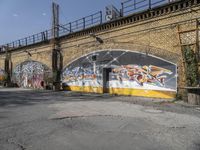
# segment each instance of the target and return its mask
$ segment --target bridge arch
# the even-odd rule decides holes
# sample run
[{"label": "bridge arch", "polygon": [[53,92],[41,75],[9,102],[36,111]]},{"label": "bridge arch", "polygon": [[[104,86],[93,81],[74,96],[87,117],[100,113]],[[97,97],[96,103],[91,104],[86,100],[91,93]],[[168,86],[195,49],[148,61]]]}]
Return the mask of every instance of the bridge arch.
[{"label": "bridge arch", "polygon": [[0,85],[3,84],[4,79],[5,81],[6,76],[5,72],[1,67],[0,69]]},{"label": "bridge arch", "polygon": [[69,50],[64,50],[63,52],[64,60],[63,64],[65,65],[68,64],[74,60],[84,55],[86,55],[95,51],[100,50],[131,50],[129,51],[144,53],[148,55],[152,55],[174,63],[177,64],[181,62],[181,53],[178,51],[174,49],[163,49],[159,47],[152,46],[139,43],[135,43],[132,41],[127,42],[123,42],[112,40],[108,40],[110,41],[106,41],[102,44],[94,44],[94,43],[83,45],[78,45],[78,47],[74,47],[71,53],[74,55],[69,55]]},{"label": "bridge arch", "polygon": [[44,88],[45,84],[46,84],[49,82],[52,75],[51,74],[51,69],[47,66],[44,64],[40,62],[32,60],[27,60],[17,65],[16,66],[13,70],[12,79],[13,83],[16,83],[19,87],[32,88]]},{"label": "bridge arch", "polygon": [[121,49],[109,49],[107,50],[102,50],[94,51],[77,58],[69,63],[67,65],[63,70],[62,76],[62,80],[64,89],[70,90],[101,93],[106,92],[113,94],[131,95],[151,97],[167,98],[171,98],[175,95],[177,88],[177,67],[175,63],[169,61],[159,57],[141,52]]}]

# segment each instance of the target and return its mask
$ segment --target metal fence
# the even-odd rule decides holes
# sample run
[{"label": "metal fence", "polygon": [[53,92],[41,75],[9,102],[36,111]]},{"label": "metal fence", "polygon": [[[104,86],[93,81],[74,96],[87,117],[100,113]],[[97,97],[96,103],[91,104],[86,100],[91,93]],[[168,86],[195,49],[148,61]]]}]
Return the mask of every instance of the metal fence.
[{"label": "metal fence", "polygon": [[157,6],[168,3],[174,0],[128,0],[126,1],[121,3],[121,8],[122,6],[121,10],[122,16],[124,16],[134,13],[141,11],[148,10],[146,9],[151,9]]},{"label": "metal fence", "polygon": [[47,30],[27,37],[25,38],[14,41],[11,43],[6,44],[5,46],[9,48],[10,49],[12,49],[25,46],[37,43],[44,41],[45,41],[51,38],[51,30]]},{"label": "metal fence", "polygon": [[[63,36],[68,34],[71,33],[83,30],[84,29],[97,25],[101,24],[103,22],[102,11],[100,11],[98,12],[93,14],[82,18],[64,25],[60,25],[56,28],[58,28],[59,36]],[[10,50],[21,47],[30,45],[41,42],[44,42],[51,39],[52,37],[52,30],[50,29],[27,37],[25,38],[20,39],[4,45],[2,46],[0,46],[0,52],[4,52],[6,49],[7,48]]]},{"label": "metal fence", "polygon": [[70,33],[75,32],[86,29],[87,28],[97,25],[101,24],[103,22],[102,11],[100,11],[96,13],[77,20],[64,25],[60,25],[59,28],[59,36],[62,36]]},{"label": "metal fence", "polygon": [[[59,33],[59,37],[62,36],[75,32],[80,31],[93,26],[98,25],[103,23],[103,18],[102,11],[100,11],[98,12],[93,14],[82,18],[77,20],[63,25],[59,25],[57,28]],[[148,10],[160,5],[175,1],[178,1],[176,0],[128,0],[122,3],[121,4],[121,17],[141,11]],[[52,35],[52,30],[50,29],[27,37],[4,45],[0,46],[0,52],[4,52],[7,47],[10,50],[21,47],[30,45],[41,42],[47,41],[54,37]]]}]

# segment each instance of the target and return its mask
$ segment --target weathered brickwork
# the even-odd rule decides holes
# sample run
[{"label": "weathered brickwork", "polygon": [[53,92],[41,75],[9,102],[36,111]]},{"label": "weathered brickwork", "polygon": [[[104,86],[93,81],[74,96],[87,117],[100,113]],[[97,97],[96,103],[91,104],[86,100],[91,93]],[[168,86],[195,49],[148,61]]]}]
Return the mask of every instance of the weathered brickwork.
[{"label": "weathered brickwork", "polygon": [[71,38],[73,39],[63,40],[61,45],[63,51],[64,59],[64,63],[65,65],[69,63],[78,57],[88,53],[97,50],[108,49],[123,49],[143,52],[144,53],[152,54],[170,61],[176,63],[178,67],[179,81],[178,83],[179,87],[183,87],[185,82],[184,74],[182,70],[183,66],[182,64],[180,42],[178,38],[178,25],[181,31],[193,29],[196,27],[196,23],[194,19],[198,17],[199,8],[195,8],[197,9],[195,13],[187,10],[183,12],[180,12],[166,16],[159,17],[153,20],[145,21],[141,23],[125,26],[118,28],[111,29],[102,33],[102,32],[97,33],[96,35],[104,40],[104,44],[99,44],[91,37],[89,35],[76,38],[77,39]]},{"label": "weathered brickwork", "polygon": [[47,65],[50,69],[51,67],[51,58],[52,60],[51,51],[51,47],[50,45],[46,45],[44,46],[40,46],[42,47],[28,49],[29,54],[28,52],[27,54],[27,50],[23,51],[20,51],[12,53],[12,58],[13,68],[14,68],[19,64],[20,64],[25,61],[30,60],[34,60],[42,63],[43,64]]}]

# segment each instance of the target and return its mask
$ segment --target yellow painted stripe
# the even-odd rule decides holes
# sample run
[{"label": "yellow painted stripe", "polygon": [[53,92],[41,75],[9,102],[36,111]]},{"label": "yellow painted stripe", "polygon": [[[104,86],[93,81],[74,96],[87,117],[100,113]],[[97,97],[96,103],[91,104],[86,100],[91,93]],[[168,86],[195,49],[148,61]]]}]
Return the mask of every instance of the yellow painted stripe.
[{"label": "yellow painted stripe", "polygon": [[124,88],[123,88],[110,88],[109,91],[110,94],[124,95],[137,96],[144,97],[159,98],[163,98],[168,99],[175,98],[176,96],[176,92],[166,91],[149,90],[142,89],[138,89]]},{"label": "yellow painted stripe", "polygon": [[[168,91],[149,90],[141,89],[124,88],[109,88],[108,91],[108,93],[115,95],[120,95],[135,96],[156,98],[160,98],[171,99],[176,97],[176,92]],[[64,90],[75,91],[85,92],[94,93],[103,93],[103,88],[101,87],[83,86],[85,87],[77,86],[67,86],[69,87],[64,87]]]},{"label": "yellow painted stripe", "polygon": [[0,81],[3,81],[5,79],[4,76],[0,76]]},{"label": "yellow painted stripe", "polygon": [[64,87],[64,90],[75,91],[83,92],[96,93],[103,93],[103,88],[102,87],[98,87],[86,86],[81,87],[83,86],[67,86],[69,87]]}]

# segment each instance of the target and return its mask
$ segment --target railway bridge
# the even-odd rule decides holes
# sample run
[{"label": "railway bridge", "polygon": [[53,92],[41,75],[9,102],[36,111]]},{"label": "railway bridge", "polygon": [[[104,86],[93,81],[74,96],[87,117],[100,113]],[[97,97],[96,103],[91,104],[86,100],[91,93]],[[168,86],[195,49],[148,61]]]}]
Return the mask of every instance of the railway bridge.
[{"label": "railway bridge", "polygon": [[[92,15],[65,25],[59,28],[59,36],[55,39],[51,39],[51,29],[20,40],[2,46],[0,54],[0,80],[6,79],[18,86],[30,88],[41,88],[53,84],[58,85],[62,84],[62,88],[66,90],[101,93],[107,93],[121,95],[129,95],[160,98],[174,98],[178,94],[183,95],[185,91],[181,88],[186,85],[186,75],[184,55],[184,49],[191,49],[195,54],[198,53],[198,47],[199,41],[198,36],[199,32],[200,4],[200,0],[185,0],[166,3],[137,12],[126,14],[126,8],[123,3],[122,15],[113,20],[104,22],[102,18],[102,12],[98,12]],[[52,46],[56,41],[57,47]]]}]

